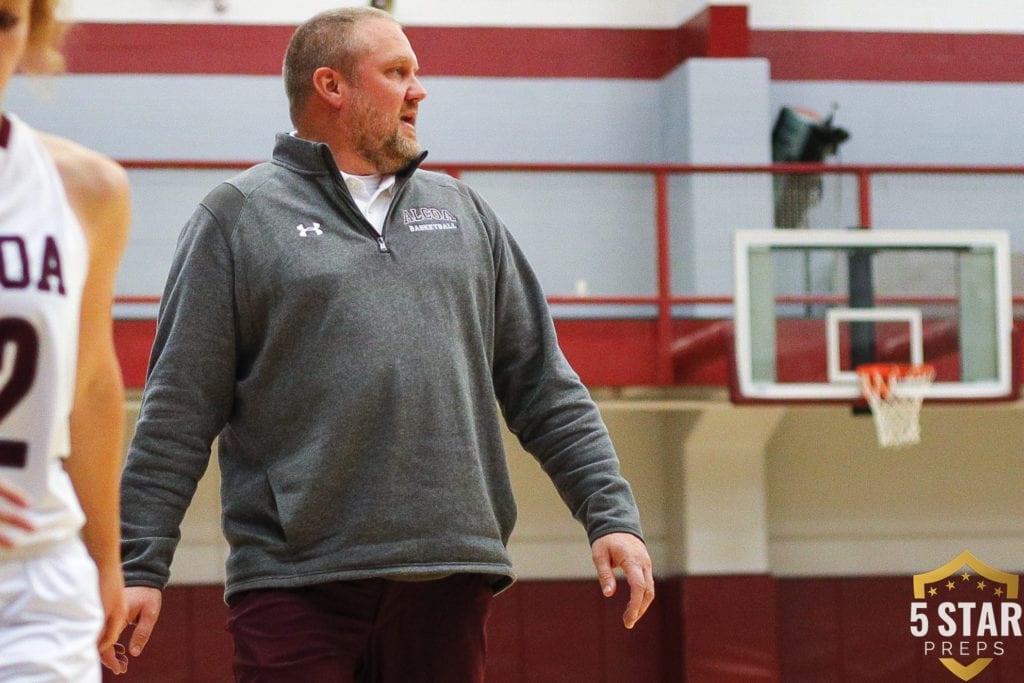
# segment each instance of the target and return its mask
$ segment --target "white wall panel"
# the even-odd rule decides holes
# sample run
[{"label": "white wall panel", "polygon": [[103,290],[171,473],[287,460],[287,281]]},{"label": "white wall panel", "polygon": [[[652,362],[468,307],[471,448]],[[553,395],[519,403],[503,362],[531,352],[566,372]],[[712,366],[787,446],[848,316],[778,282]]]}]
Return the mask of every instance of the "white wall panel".
[{"label": "white wall panel", "polygon": [[750,0],[745,3],[750,9],[750,23],[753,28],[780,29],[871,31],[918,31],[984,33],[1018,33],[1024,30],[1024,4],[1016,0],[988,0],[980,3],[967,0]]},{"label": "white wall panel", "polygon": [[850,164],[924,164],[1013,165],[1024,161],[1024,136],[1020,136],[1020,112],[1024,107],[1024,88],[1018,83],[942,83],[815,81],[774,81],[770,87],[773,115],[784,105],[804,107],[825,115],[836,104],[835,124],[848,130],[852,136],[840,148],[840,160]]},{"label": "white wall panel", "polygon": [[[763,115],[759,135],[749,117],[733,125],[729,115],[702,140],[690,140],[692,97],[678,70],[664,80],[424,78],[429,95],[422,108],[419,137],[430,152],[429,162],[612,163],[687,162],[695,146],[706,151],[699,161],[733,163],[765,161],[771,123]],[[7,94],[4,106],[39,128],[68,136],[118,159],[258,161],[269,156],[276,133],[291,128],[278,76],[90,75],[38,80],[16,77]],[[1014,165],[1024,158],[1024,136],[1016,135],[1015,113],[1024,110],[1024,90],[1017,84],[774,82],[767,85],[770,116],[786,103],[826,112],[833,102],[839,105],[835,121],[852,135],[841,148],[841,160],[848,163],[889,164]],[[647,178],[615,184],[604,195],[631,217],[634,249],[600,248],[594,234],[614,235],[623,222],[607,209],[584,215],[556,197],[572,195],[571,183],[543,202],[520,202],[523,195],[539,200],[544,179],[519,178],[505,190],[500,177],[481,188],[537,261],[538,274],[552,293],[572,293],[578,280],[587,280],[589,293],[650,293],[653,207]],[[877,178],[873,222],[880,227],[982,227],[1010,229],[1015,245],[1024,244],[1019,177],[927,178],[898,176]],[[118,294],[157,294],[180,224],[213,182],[189,174],[166,188],[135,177],[135,223]],[[689,215],[698,207],[682,176],[673,176],[671,198],[676,292],[726,295],[729,290],[709,259],[707,247],[693,240]],[[752,227],[751,216],[771,216],[757,192],[729,191],[703,229],[726,238],[737,227]],[[565,253],[588,254],[572,272],[539,252],[549,244],[554,225]],[[856,189],[846,184],[829,199],[842,205],[845,226],[857,203]],[[717,110],[752,107],[750,98],[734,86]],[[713,188],[729,188],[739,177],[715,176]]]}]

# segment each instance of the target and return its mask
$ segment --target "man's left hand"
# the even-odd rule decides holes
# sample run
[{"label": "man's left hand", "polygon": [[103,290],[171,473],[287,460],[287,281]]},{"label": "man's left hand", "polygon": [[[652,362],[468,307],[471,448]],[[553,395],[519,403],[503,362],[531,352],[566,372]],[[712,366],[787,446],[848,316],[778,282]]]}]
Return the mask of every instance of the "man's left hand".
[{"label": "man's left hand", "polygon": [[655,597],[655,592],[651,560],[645,545],[638,537],[628,533],[616,532],[598,538],[592,545],[592,557],[597,571],[603,594],[608,598],[615,594],[617,582],[614,573],[615,568],[622,569],[630,588],[630,599],[623,616],[623,623],[627,629],[631,629],[644,614]]}]

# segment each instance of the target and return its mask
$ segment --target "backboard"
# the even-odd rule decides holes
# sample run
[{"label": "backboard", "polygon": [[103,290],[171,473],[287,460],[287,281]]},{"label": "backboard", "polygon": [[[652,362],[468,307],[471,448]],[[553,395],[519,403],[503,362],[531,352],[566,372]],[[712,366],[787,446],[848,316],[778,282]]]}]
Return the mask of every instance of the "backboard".
[{"label": "backboard", "polygon": [[932,364],[937,378],[925,394],[925,399],[972,400],[1012,399],[1017,395],[1014,366],[1009,237],[1002,231],[852,230],[737,230],[734,240],[734,352],[732,397],[734,401],[800,402],[859,401],[861,393],[855,370],[858,365],[875,362]]}]

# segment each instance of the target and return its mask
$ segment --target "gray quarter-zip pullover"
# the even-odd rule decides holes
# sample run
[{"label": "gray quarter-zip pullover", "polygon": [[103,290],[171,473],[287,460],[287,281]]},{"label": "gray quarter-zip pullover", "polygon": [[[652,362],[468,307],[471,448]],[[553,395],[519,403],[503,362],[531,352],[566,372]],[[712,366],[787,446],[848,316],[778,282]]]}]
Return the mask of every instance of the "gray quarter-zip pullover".
[{"label": "gray quarter-zip pullover", "polygon": [[542,291],[515,241],[490,208],[469,187],[446,175],[410,168],[399,174],[393,204],[380,237],[357,210],[326,145],[279,134],[273,158],[216,187],[201,203],[181,234],[163,298],[141,413],[123,475],[124,565],[128,585],[165,586],[181,522],[218,434],[223,527],[229,546],[226,597],[243,590],[383,576],[414,578],[454,572],[493,574],[496,590],[510,583],[514,573],[505,547],[517,516],[501,439],[500,412],[525,449],[535,456],[591,539],[613,532],[641,533],[636,505],[596,406],[560,351]]}]

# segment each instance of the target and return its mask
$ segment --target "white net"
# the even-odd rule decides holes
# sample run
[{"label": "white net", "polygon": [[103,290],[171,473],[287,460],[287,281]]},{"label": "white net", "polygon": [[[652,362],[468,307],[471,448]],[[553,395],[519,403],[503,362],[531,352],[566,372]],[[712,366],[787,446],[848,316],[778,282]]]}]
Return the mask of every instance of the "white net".
[{"label": "white net", "polygon": [[932,384],[935,374],[934,369],[927,365],[901,365],[873,364],[857,368],[863,393],[872,412],[879,445],[883,447],[896,447],[917,444],[920,440],[920,410],[927,388]]}]

